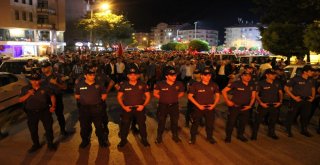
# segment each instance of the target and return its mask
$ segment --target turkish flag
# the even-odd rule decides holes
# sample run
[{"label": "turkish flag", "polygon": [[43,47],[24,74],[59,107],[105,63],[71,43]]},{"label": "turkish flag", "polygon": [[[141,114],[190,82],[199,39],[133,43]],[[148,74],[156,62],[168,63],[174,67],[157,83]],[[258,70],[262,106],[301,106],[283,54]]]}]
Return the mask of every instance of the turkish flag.
[{"label": "turkish flag", "polygon": [[120,43],[119,43],[117,52],[118,56],[122,56],[123,52],[122,44]]}]

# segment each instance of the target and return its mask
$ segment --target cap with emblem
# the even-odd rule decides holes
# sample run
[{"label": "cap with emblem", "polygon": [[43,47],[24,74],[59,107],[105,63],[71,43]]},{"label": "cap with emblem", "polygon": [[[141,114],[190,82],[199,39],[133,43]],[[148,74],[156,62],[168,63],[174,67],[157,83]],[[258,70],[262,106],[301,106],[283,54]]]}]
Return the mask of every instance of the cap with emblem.
[{"label": "cap with emblem", "polygon": [[265,74],[276,74],[275,70],[271,69],[267,69],[266,71],[265,69]]},{"label": "cap with emblem", "polygon": [[177,74],[175,68],[170,66],[168,66],[167,68],[166,66],[166,70],[165,74],[168,75],[176,75]]},{"label": "cap with emblem", "polygon": [[245,71],[241,73],[241,77],[243,75],[250,75],[251,77],[251,73],[250,73],[246,71]]},{"label": "cap with emblem", "polygon": [[48,61],[43,61],[45,62],[41,62],[40,66],[43,68],[50,66],[51,66],[51,63]]},{"label": "cap with emblem", "polygon": [[203,69],[201,73],[203,75],[205,75],[212,74],[211,69],[208,67],[207,67]]},{"label": "cap with emblem", "polygon": [[127,74],[139,74],[139,71],[137,67],[131,66],[129,69],[128,67]]},{"label": "cap with emblem", "polygon": [[35,72],[36,73],[32,73],[29,77],[30,80],[41,80],[41,75]]}]

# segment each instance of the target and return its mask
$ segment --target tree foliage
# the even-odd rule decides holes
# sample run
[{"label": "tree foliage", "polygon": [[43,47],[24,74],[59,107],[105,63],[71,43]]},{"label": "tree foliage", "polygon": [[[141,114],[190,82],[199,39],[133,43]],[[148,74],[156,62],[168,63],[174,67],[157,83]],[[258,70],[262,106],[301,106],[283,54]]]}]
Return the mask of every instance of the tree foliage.
[{"label": "tree foliage", "polygon": [[190,41],[189,45],[189,49],[193,50],[202,51],[209,51],[209,45],[206,41],[198,40],[194,40]]},{"label": "tree foliage", "polygon": [[312,24],[308,25],[308,26],[305,31],[304,39],[304,43],[309,50],[314,51],[318,53],[320,53],[320,22],[315,22]]},{"label": "tree foliage", "polygon": [[179,44],[176,42],[169,42],[169,43],[162,45],[161,48],[162,50],[171,51],[176,50],[176,46]]},{"label": "tree foliage", "polygon": [[101,41],[109,43],[112,43],[120,41],[126,43],[131,43],[132,41],[131,35],[134,31],[130,22],[125,19],[123,15],[118,15],[111,13],[107,13],[101,12],[99,13],[94,13],[91,20],[90,16],[89,15],[85,18],[79,21],[78,26],[79,24],[79,28],[81,28],[87,31],[93,31],[93,41],[101,40]]},{"label": "tree foliage", "polygon": [[293,55],[303,55],[307,53],[307,50],[305,46],[304,48],[302,36],[303,38],[303,27],[295,24],[281,23],[271,23],[262,33],[262,38],[263,48],[270,51],[271,53],[276,54],[281,54],[289,57]]},{"label": "tree foliage", "polygon": [[188,49],[188,45],[184,43],[178,43],[175,48],[175,50],[182,51],[184,51]]}]

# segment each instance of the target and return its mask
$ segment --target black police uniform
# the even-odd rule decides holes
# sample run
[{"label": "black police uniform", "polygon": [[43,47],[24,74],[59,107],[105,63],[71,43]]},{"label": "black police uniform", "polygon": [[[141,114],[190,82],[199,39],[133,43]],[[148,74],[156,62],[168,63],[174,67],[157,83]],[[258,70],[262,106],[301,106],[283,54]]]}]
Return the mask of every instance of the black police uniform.
[{"label": "black police uniform", "polygon": [[[256,90],[254,83],[248,83],[248,85],[245,85],[241,80],[231,83],[226,87],[231,88],[231,92],[233,96],[231,100],[231,101],[235,103],[236,104],[232,107],[228,107],[229,111],[226,128],[226,140],[231,140],[231,137],[233,129],[237,122],[238,121],[237,131],[237,135],[239,139],[244,139],[243,136],[245,129],[245,127],[248,122],[249,117],[250,113],[250,110],[242,111],[243,107],[249,105],[251,100],[252,92]],[[247,140],[242,140],[245,141]]]},{"label": "black police uniform", "polygon": [[177,142],[181,140],[178,137],[178,128],[179,110],[179,106],[178,97],[180,93],[185,91],[183,82],[177,81],[174,84],[170,85],[164,80],[165,81],[158,82],[155,86],[154,90],[159,90],[159,94],[160,96],[158,108],[157,112],[158,122],[157,140],[160,144],[162,140],[162,135],[164,131],[165,127],[166,119],[168,114],[170,115],[171,129],[173,137],[173,139]]},{"label": "black police uniform", "polygon": [[[113,81],[109,76],[104,75],[101,73],[96,73],[95,80],[96,83],[99,84],[103,85],[106,88],[109,84],[112,80]],[[108,119],[107,110],[106,112],[107,105],[105,101],[102,102],[103,116],[103,122],[104,128],[106,135],[107,139],[109,134],[108,124],[109,120]],[[79,82],[83,82],[82,83],[86,80],[85,79],[84,75],[80,75],[80,76],[76,81],[76,86]]]},{"label": "black police uniform", "polygon": [[125,106],[131,106],[131,111],[127,112],[123,110],[123,113],[121,114],[120,133],[121,142],[126,142],[132,118],[136,118],[139,127],[140,135],[142,139],[143,142],[147,141],[147,137],[146,126],[145,122],[146,120],[145,110],[141,111],[137,111],[135,107],[135,106],[144,104],[145,99],[144,97],[146,92],[149,92],[148,86],[144,83],[138,80],[136,84],[132,85],[127,81],[120,83],[120,87],[119,92],[123,92],[123,96],[122,99]]},{"label": "black police uniform", "polygon": [[273,83],[270,83],[265,80],[263,80],[258,83],[257,91],[260,99],[263,103],[269,104],[267,108],[263,108],[260,104],[257,109],[256,118],[253,126],[253,130],[252,139],[256,139],[257,137],[258,132],[260,124],[264,118],[268,115],[268,135],[272,137],[276,137],[275,134],[275,127],[278,117],[280,108],[278,107],[274,107],[274,103],[280,103],[282,102],[279,97],[279,92],[282,88],[279,82],[278,82],[274,80]]},{"label": "black police uniform", "polygon": [[61,75],[54,73],[50,74],[52,75],[46,76],[43,73],[42,76],[42,82],[41,80],[42,85],[46,87],[51,89],[56,98],[56,108],[55,113],[57,117],[58,122],[60,127],[60,130],[62,135],[66,135],[66,123],[64,115],[64,111],[63,96],[63,91],[58,86],[54,85],[51,83],[50,82],[51,79],[57,79],[57,81],[59,84],[63,84],[64,83],[61,79]]},{"label": "black police uniform", "polygon": [[22,88],[21,95],[19,96],[25,96],[28,92],[28,91],[32,89],[34,90],[34,95],[31,95],[24,103],[24,111],[26,112],[28,121],[28,126],[34,146],[35,148],[40,147],[38,132],[38,125],[39,121],[41,121],[44,127],[47,141],[49,147],[52,147],[53,143],[53,120],[50,110],[49,112],[51,102],[50,100],[50,96],[53,95],[51,91],[47,88],[42,86],[41,85],[39,89],[34,89],[31,85],[25,86],[27,87]]},{"label": "black police uniform", "polygon": [[101,95],[106,94],[106,90],[103,85],[96,82],[90,85],[84,81],[78,83],[75,88],[75,93],[76,95],[80,95],[79,104],[79,117],[81,132],[80,132],[82,140],[83,147],[90,143],[90,138],[92,129],[91,124],[93,123],[96,129],[96,134],[98,138],[100,146],[105,146],[106,144],[105,132],[105,128],[103,124],[104,111],[103,108],[103,102],[101,99]]},{"label": "black police uniform", "polygon": [[[200,110],[195,106],[193,106],[194,110],[191,114],[191,121],[192,123],[190,131],[191,137],[191,143],[194,143],[198,129],[198,127],[203,116],[205,119],[205,125],[207,137],[208,140],[211,140],[213,138],[213,134],[215,115],[215,110]],[[208,85],[204,84],[201,82],[196,82],[191,85],[188,94],[193,94],[193,98],[201,105],[207,105],[214,104],[215,96],[216,93],[219,93],[219,89],[218,85],[213,82],[210,81]]]},{"label": "black police uniform", "polygon": [[301,129],[301,133],[305,133],[310,134],[307,131],[308,119],[310,114],[311,108],[311,102],[308,101],[312,95],[312,90],[315,86],[314,82],[312,78],[305,79],[301,76],[297,76],[291,79],[290,79],[286,85],[287,87],[291,87],[292,88],[292,92],[295,96],[299,96],[302,100],[303,101],[297,102],[293,99],[291,100],[292,104],[292,108],[290,108],[288,113],[287,114],[287,128],[288,134],[290,137],[292,136],[291,127],[294,120],[296,116],[300,114]]}]

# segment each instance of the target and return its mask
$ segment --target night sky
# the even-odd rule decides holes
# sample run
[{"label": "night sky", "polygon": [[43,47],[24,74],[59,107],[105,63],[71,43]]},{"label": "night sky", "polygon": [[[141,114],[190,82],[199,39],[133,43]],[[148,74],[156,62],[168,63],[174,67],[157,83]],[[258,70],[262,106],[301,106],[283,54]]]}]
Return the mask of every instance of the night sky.
[{"label": "night sky", "polygon": [[219,31],[219,39],[223,40],[224,30],[225,26],[231,26],[237,23],[237,17],[243,18],[243,20],[258,22],[259,17],[250,11],[254,6],[250,0],[222,0],[218,1],[210,0],[195,0],[191,1],[181,0],[111,0],[114,9],[119,11],[127,17],[134,25],[135,30],[138,32],[149,32],[151,27],[156,25],[160,22],[165,22],[170,24],[179,23],[189,23],[193,24],[193,22],[197,21],[199,26],[211,27]]}]

